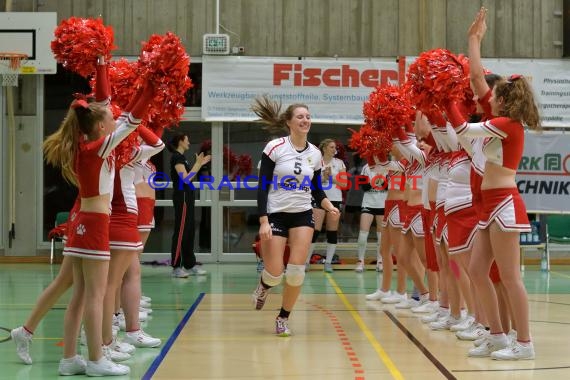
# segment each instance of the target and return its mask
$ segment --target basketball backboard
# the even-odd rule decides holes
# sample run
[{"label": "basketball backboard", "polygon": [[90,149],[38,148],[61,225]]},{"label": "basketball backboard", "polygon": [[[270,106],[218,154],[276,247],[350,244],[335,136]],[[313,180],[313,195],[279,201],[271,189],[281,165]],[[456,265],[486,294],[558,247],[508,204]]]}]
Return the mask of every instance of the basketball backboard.
[{"label": "basketball backboard", "polygon": [[[54,32],[57,25],[57,14],[54,12],[2,12],[0,15],[0,53],[21,53],[26,54],[28,57],[22,61],[19,70],[19,74],[55,74],[57,69],[57,64],[51,50],[51,42],[54,38]],[[0,73],[4,73],[9,71],[9,67],[4,61],[0,61]]]}]

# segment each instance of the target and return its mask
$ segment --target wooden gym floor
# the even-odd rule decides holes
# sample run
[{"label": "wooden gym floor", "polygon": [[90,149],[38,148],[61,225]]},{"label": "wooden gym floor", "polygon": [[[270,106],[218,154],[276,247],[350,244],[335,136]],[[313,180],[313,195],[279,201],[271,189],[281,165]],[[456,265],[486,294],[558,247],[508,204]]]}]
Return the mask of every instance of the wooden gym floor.
[{"label": "wooden gym floor", "polygon": [[[524,277],[530,300],[532,330],[537,356],[535,361],[507,362],[469,358],[465,355],[472,343],[459,341],[451,332],[432,331],[409,311],[403,311],[364,299],[364,295],[376,289],[378,277],[373,268],[360,275],[350,270],[337,270],[331,275],[315,269],[308,274],[300,299],[290,318],[291,338],[282,338],[274,336],[274,319],[280,306],[280,287],[269,298],[263,311],[253,311],[250,295],[256,284],[258,275],[253,264],[205,264],[208,276],[172,279],[168,267],[143,267],[143,292],[152,298],[153,318],[145,324],[145,331],[164,340],[161,349],[138,349],[134,357],[125,363],[131,366],[131,379],[334,379],[481,379],[570,379],[570,267],[556,266],[551,273],[540,272],[536,266],[527,266]],[[62,351],[62,320],[69,293],[48,314],[35,333],[31,353],[35,364],[28,366],[19,362],[12,341],[0,343],[0,368],[5,379],[49,379],[57,377],[57,367]],[[0,341],[10,336],[7,330],[22,324],[43,288],[49,283],[60,267],[43,264],[5,264],[0,267]]]}]

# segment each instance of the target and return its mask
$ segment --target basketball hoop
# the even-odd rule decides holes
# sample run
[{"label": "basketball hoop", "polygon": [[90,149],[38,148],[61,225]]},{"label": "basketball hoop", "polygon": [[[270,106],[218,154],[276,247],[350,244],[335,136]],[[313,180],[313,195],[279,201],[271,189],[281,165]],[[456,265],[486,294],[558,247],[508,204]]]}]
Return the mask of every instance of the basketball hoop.
[{"label": "basketball hoop", "polygon": [[26,54],[10,52],[0,52],[0,62],[4,67],[2,74],[2,86],[11,87],[18,86],[18,79],[20,67],[23,60],[27,58]]}]

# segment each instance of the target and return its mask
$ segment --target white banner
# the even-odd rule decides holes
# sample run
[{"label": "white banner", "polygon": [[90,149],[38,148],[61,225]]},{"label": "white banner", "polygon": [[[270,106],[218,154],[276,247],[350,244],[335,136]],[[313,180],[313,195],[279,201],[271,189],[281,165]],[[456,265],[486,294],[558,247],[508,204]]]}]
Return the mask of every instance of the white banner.
[{"label": "white banner", "polygon": [[539,110],[541,114],[542,123],[544,126],[563,127],[570,127],[570,61],[566,60],[550,60],[546,59],[542,60],[520,59],[483,59],[483,65],[494,73],[504,76],[509,76],[512,74],[522,74],[529,80],[534,90],[537,102],[539,103]]},{"label": "white banner", "polygon": [[[314,123],[322,123],[362,124],[363,120],[362,113],[362,105],[376,85],[387,83],[397,85],[406,75],[399,70],[404,64],[398,65],[395,58],[365,60],[361,59],[310,59],[231,56],[203,56],[202,119],[209,121],[250,121],[255,119],[255,115],[249,110],[254,97],[267,93],[285,105],[298,102],[307,104],[310,108]],[[570,127],[570,61],[566,60],[494,59],[483,59],[483,65],[495,73],[506,76],[516,73],[525,75],[532,83],[540,109],[544,126],[563,126]],[[405,57],[406,66],[412,63],[416,57]]]},{"label": "white banner", "polygon": [[265,58],[230,56],[219,57],[213,56],[203,56],[202,118],[207,121],[251,121],[258,118],[250,110],[253,100],[257,96],[268,94],[273,98],[281,101],[284,106],[294,103],[303,103],[309,106],[313,122],[324,123],[363,124],[362,110],[363,104],[373,89],[380,84],[388,83],[398,85],[399,81],[398,65],[395,58],[372,60],[344,59],[340,60],[328,59]]},{"label": "white banner", "polygon": [[525,136],[525,145],[523,155],[516,178],[518,188],[529,212],[570,212],[570,134],[565,134],[542,132],[544,133],[527,132]]}]

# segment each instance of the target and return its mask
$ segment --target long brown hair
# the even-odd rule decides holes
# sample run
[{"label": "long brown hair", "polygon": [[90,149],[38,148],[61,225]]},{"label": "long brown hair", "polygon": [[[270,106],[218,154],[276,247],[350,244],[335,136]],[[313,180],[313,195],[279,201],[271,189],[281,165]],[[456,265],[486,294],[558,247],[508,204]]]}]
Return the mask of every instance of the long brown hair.
[{"label": "long brown hair", "polygon": [[84,106],[76,106],[76,100],[69,109],[67,114],[57,131],[48,137],[43,144],[43,150],[46,162],[55,167],[61,168],[64,179],[68,182],[76,186],[78,185],[74,168],[74,160],[78,149],[80,134],[90,134],[96,124],[104,119],[106,112],[106,106],[95,103],[84,104]]},{"label": "long brown hair", "polygon": [[525,123],[531,130],[540,129],[540,118],[537,105],[534,99],[534,95],[530,85],[524,77],[519,75],[513,75],[507,80],[497,82],[494,89],[495,93],[495,102],[502,98],[504,102],[499,116],[505,116]]},{"label": "long brown hair", "polygon": [[265,125],[264,129],[268,130],[271,133],[277,133],[285,131],[288,131],[287,121],[291,120],[293,117],[293,112],[298,108],[302,108],[309,109],[307,105],[299,103],[291,104],[285,111],[281,113],[281,103],[269,99],[268,95],[263,95],[263,96],[255,98],[254,103],[251,107],[251,109],[261,120]]}]

